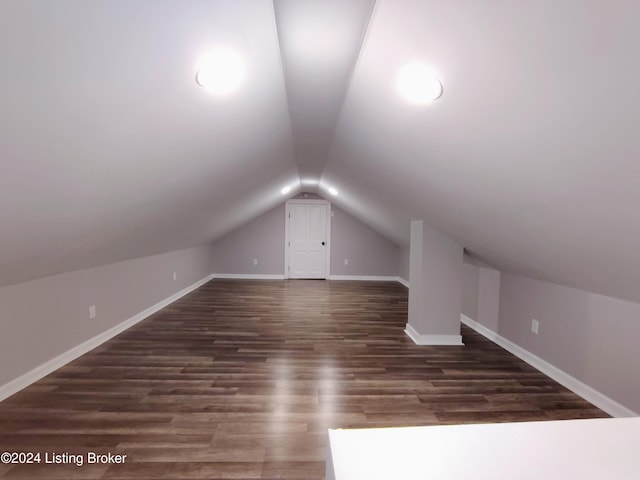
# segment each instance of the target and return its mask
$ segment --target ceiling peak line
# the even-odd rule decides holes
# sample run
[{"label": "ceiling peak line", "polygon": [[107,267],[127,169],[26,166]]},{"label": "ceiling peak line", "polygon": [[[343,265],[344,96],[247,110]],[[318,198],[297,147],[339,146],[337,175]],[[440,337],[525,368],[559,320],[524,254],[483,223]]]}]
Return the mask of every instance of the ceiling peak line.
[{"label": "ceiling peak line", "polygon": [[375,0],[354,0],[347,2],[340,0],[274,0],[273,5],[292,129],[294,149],[301,178],[313,178],[319,181],[327,159],[349,83],[369,27]]}]

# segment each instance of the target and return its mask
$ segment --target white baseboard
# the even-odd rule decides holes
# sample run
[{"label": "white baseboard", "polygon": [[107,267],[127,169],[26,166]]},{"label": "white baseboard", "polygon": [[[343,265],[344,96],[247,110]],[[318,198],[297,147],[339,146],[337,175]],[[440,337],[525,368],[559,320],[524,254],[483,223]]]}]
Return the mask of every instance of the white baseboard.
[{"label": "white baseboard", "polygon": [[461,322],[468,326],[474,330],[495,343],[497,343],[498,334],[483,325],[468,317],[461,313]]},{"label": "white baseboard", "polygon": [[167,306],[211,280],[214,275],[210,275],[176,293],[102,333],[76,346],[4,385],[0,386],[0,402],[49,374],[97,347],[136,324]]},{"label": "white baseboard", "polygon": [[409,283],[405,280],[400,277],[396,276],[377,276],[355,275],[330,275],[329,280],[346,281],[370,281],[393,282],[398,282],[407,287],[409,287]]},{"label": "white baseboard", "polygon": [[285,279],[284,274],[234,274],[218,273],[212,274],[213,278],[226,279],[240,279],[263,280],[281,280]]},{"label": "white baseboard", "polygon": [[341,280],[352,281],[385,281],[392,282],[397,281],[397,277],[393,276],[377,276],[355,275],[330,275],[329,280],[336,280],[343,281]]},{"label": "white baseboard", "polygon": [[[330,275],[328,279],[330,280],[343,281],[375,281],[398,282],[402,284],[408,288],[410,283],[398,276],[376,276],[354,275]],[[237,279],[260,280],[281,280],[285,279],[285,276],[281,274],[238,274],[216,273],[211,277],[222,279]]]},{"label": "white baseboard", "polygon": [[575,393],[599,408],[614,417],[630,417],[639,416],[639,414],[631,410],[551,364],[539,357],[464,315],[461,315],[461,321],[468,326],[503,348]]},{"label": "white baseboard", "polygon": [[416,345],[439,345],[462,346],[463,344],[461,335],[420,335],[410,324],[406,324],[405,332],[413,341]]}]

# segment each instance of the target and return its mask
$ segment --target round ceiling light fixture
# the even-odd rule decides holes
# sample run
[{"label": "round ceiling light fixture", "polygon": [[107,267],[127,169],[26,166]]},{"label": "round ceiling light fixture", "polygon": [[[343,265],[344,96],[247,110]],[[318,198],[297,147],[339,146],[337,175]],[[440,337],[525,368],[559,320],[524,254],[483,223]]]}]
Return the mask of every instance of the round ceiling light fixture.
[{"label": "round ceiling light fixture", "polygon": [[399,72],[397,78],[397,88],[401,97],[410,103],[418,105],[423,105],[439,98],[443,92],[443,87],[438,77],[432,68],[421,62],[413,62],[402,67]]},{"label": "round ceiling light fixture", "polygon": [[291,191],[291,187],[290,186],[286,186],[282,188],[280,192],[281,192],[282,195],[286,195],[287,194]]},{"label": "round ceiling light fixture", "polygon": [[338,195],[338,193],[337,189],[333,187],[329,187],[328,190],[331,195],[336,196]]},{"label": "round ceiling light fixture", "polygon": [[245,66],[241,56],[232,50],[225,48],[216,48],[207,53],[202,59],[198,67],[196,75],[196,82],[203,87],[209,92],[215,95],[222,96],[230,94],[238,88],[244,79],[245,73]]}]

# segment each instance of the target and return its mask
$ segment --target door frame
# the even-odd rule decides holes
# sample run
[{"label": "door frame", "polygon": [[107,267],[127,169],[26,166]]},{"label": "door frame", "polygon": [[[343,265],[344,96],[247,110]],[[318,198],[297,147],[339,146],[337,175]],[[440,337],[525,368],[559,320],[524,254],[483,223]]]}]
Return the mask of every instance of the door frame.
[{"label": "door frame", "polygon": [[325,250],[325,280],[329,280],[330,274],[331,232],[331,220],[332,216],[331,205],[329,201],[322,199],[290,199],[285,202],[285,236],[284,249],[285,253],[284,266],[284,278],[289,280],[289,228],[290,206],[294,204],[305,204],[309,205],[318,204],[324,204],[327,206],[326,213],[326,240],[325,240],[327,248]]}]

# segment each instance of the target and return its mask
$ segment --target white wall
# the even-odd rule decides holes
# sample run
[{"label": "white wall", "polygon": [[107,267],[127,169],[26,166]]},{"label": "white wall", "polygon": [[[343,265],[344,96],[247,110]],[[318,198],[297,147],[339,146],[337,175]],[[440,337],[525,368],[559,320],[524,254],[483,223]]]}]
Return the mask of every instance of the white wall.
[{"label": "white wall", "polygon": [[[209,245],[148,257],[135,259],[99,267],[66,273],[0,288],[0,319],[2,330],[0,337],[0,387],[33,369],[104,332],[205,277],[210,273],[211,259]],[[96,318],[89,320],[89,308],[92,304],[96,306]],[[177,280],[173,281],[173,272],[177,273]]]}]

